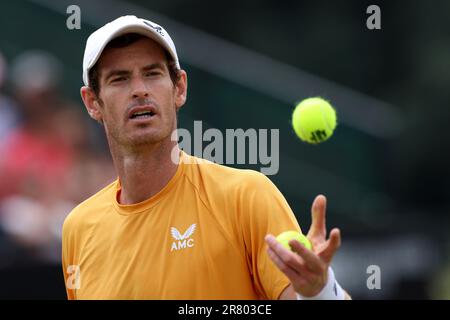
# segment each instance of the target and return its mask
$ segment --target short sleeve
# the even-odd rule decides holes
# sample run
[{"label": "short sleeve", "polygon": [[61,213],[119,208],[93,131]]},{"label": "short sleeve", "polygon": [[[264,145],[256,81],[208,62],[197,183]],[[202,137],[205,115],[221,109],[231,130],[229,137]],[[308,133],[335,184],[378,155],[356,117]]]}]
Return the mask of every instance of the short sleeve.
[{"label": "short sleeve", "polygon": [[284,197],[272,181],[261,173],[252,171],[240,191],[240,220],[242,224],[242,232],[245,244],[248,263],[250,267],[255,288],[262,299],[268,299],[272,300],[280,298],[278,297],[290,283],[288,279],[271,260],[267,252],[267,245],[264,238],[268,234],[278,235],[279,233],[290,230],[301,230],[296,218]]}]

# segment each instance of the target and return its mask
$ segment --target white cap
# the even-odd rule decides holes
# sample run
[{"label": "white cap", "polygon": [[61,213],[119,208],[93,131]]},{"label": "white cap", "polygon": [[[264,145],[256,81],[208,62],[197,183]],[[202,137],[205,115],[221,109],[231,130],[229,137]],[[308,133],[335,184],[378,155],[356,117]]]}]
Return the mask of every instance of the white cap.
[{"label": "white cap", "polygon": [[86,45],[83,62],[83,81],[86,86],[89,86],[88,75],[90,70],[98,60],[107,44],[116,37],[128,33],[137,33],[148,37],[160,44],[163,48],[167,50],[174,60],[178,68],[180,68],[179,62],[175,46],[170,36],[162,26],[148,20],[142,19],[132,15],[128,15],[117,18],[113,21],[108,23],[91,34],[87,40]]}]

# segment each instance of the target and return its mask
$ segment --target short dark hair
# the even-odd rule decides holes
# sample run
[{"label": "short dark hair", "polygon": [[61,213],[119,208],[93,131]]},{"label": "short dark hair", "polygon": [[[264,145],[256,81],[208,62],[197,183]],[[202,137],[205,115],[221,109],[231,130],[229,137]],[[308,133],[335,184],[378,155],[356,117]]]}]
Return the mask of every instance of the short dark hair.
[{"label": "short dark hair", "polygon": [[[134,33],[128,33],[115,38],[109,42],[106,46],[104,50],[108,48],[124,48],[145,37],[145,36],[140,34]],[[88,74],[89,87],[93,90],[96,96],[98,97],[100,92],[100,85],[99,81],[100,73],[98,69],[98,64],[96,63],[90,70]],[[171,79],[174,85],[179,81],[180,77],[180,70],[177,66],[175,61],[166,49],[163,48],[167,61],[167,65]]]}]

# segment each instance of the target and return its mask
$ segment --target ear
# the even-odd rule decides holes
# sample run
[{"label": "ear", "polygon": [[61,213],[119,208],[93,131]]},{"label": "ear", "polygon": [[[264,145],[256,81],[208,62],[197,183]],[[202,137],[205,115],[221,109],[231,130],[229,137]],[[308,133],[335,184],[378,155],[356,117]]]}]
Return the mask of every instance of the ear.
[{"label": "ear", "polygon": [[96,95],[90,87],[84,86],[83,86],[80,91],[82,99],[87,110],[90,116],[90,117],[99,122],[103,122],[102,115],[100,105],[98,101],[98,99]]},{"label": "ear", "polygon": [[175,87],[175,103],[177,110],[182,107],[185,103],[187,98],[187,75],[185,71],[184,70],[180,70],[180,78],[176,84]]}]

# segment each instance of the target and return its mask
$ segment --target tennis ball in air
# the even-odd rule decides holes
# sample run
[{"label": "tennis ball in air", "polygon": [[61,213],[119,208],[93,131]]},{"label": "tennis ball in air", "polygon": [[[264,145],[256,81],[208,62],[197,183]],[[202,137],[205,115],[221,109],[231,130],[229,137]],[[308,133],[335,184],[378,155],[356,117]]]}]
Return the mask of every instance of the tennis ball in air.
[{"label": "tennis ball in air", "polygon": [[319,97],[314,97],[312,98],[308,98],[297,104],[292,116],[292,124],[296,134],[303,141],[313,144],[321,143],[331,137],[337,124],[336,113],[334,109],[329,102]]},{"label": "tennis ball in air", "polygon": [[303,244],[307,249],[311,250],[312,246],[310,242],[306,237],[306,236],[297,231],[286,231],[279,234],[276,238],[276,240],[284,247],[289,250],[293,251],[289,244],[290,240],[296,240]]}]

